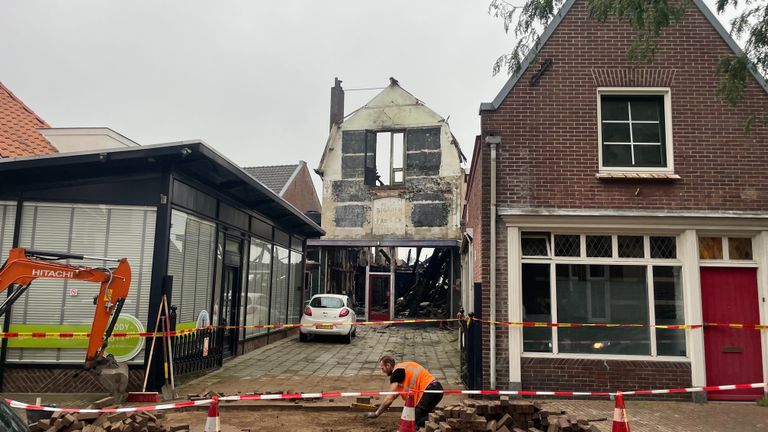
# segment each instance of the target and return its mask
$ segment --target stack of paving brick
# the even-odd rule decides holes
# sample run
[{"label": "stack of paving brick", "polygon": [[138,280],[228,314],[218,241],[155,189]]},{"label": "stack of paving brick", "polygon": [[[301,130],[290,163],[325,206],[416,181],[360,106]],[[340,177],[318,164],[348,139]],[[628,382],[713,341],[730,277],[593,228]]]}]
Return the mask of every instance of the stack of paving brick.
[{"label": "stack of paving brick", "polygon": [[[29,425],[30,432],[176,432],[189,430],[189,425],[173,426],[169,427],[164,424],[164,413],[153,414],[149,412],[115,413],[69,413],[57,411],[48,419],[40,420]],[[117,408],[114,398],[108,397],[94,403],[88,408],[95,409],[108,409]]]},{"label": "stack of paving brick", "polygon": [[510,401],[508,397],[502,396],[500,400],[492,401],[466,399],[460,404],[447,406],[441,410],[437,410],[430,414],[424,428],[425,432],[468,432],[472,431],[505,432],[599,432],[598,428],[587,421],[565,413],[552,414],[542,408],[539,403],[526,401]]}]

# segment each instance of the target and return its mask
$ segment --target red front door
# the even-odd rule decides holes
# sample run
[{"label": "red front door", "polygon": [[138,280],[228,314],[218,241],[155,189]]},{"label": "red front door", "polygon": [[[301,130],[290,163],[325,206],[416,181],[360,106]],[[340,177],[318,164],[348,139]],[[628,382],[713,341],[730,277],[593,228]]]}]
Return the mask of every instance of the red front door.
[{"label": "red front door", "polygon": [[375,321],[390,320],[390,275],[370,275],[369,280],[368,313],[368,321]]},{"label": "red front door", "polygon": [[[704,331],[706,371],[707,385],[724,385],[762,382],[761,344],[760,332],[756,330],[707,327]],[[759,308],[756,269],[750,268],[701,268],[701,281],[703,316],[705,323],[732,323],[759,324]],[[714,392],[707,393],[710,400],[757,400],[764,394],[762,388],[745,390]]]}]

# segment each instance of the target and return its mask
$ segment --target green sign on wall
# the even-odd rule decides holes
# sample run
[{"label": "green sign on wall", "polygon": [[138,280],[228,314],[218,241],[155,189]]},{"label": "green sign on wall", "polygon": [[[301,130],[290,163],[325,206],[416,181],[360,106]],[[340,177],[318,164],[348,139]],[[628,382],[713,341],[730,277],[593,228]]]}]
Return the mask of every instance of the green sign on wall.
[{"label": "green sign on wall", "polygon": [[[31,349],[39,348],[58,349],[86,349],[88,345],[88,338],[74,338],[70,339],[54,338],[16,338],[9,340],[8,347]],[[113,354],[117,360],[123,362],[131,360],[140,352],[144,346],[145,338],[139,336],[124,338],[111,338],[107,349],[107,353]],[[31,332],[59,333],[61,332],[86,333],[90,331],[90,325],[67,325],[33,324],[12,324],[9,331],[22,333]],[[144,332],[144,326],[136,317],[126,314],[120,314],[114,329],[114,333],[135,333]]]}]

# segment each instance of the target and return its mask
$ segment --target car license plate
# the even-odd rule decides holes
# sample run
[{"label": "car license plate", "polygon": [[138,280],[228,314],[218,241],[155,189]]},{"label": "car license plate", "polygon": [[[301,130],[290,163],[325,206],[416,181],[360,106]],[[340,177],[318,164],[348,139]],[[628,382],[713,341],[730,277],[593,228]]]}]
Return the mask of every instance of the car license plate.
[{"label": "car license plate", "polygon": [[320,324],[316,325],[317,330],[318,329],[333,329],[333,324]]}]

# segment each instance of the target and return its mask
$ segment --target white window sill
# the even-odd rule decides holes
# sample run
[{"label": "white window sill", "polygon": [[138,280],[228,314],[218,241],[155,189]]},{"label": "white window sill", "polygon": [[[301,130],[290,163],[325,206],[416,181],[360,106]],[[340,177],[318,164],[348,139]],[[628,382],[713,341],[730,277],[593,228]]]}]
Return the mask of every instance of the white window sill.
[{"label": "white window sill", "polygon": [[673,173],[637,172],[625,172],[617,171],[615,172],[602,172],[595,174],[595,177],[599,179],[638,180],[679,180],[682,178],[678,175]]},{"label": "white window sill", "polygon": [[520,357],[529,358],[566,359],[608,360],[629,361],[647,361],[670,362],[679,362],[690,363],[690,358],[686,356],[658,356],[654,357],[649,355],[619,355],[615,354],[563,353],[556,354],[540,352],[523,352]]}]

